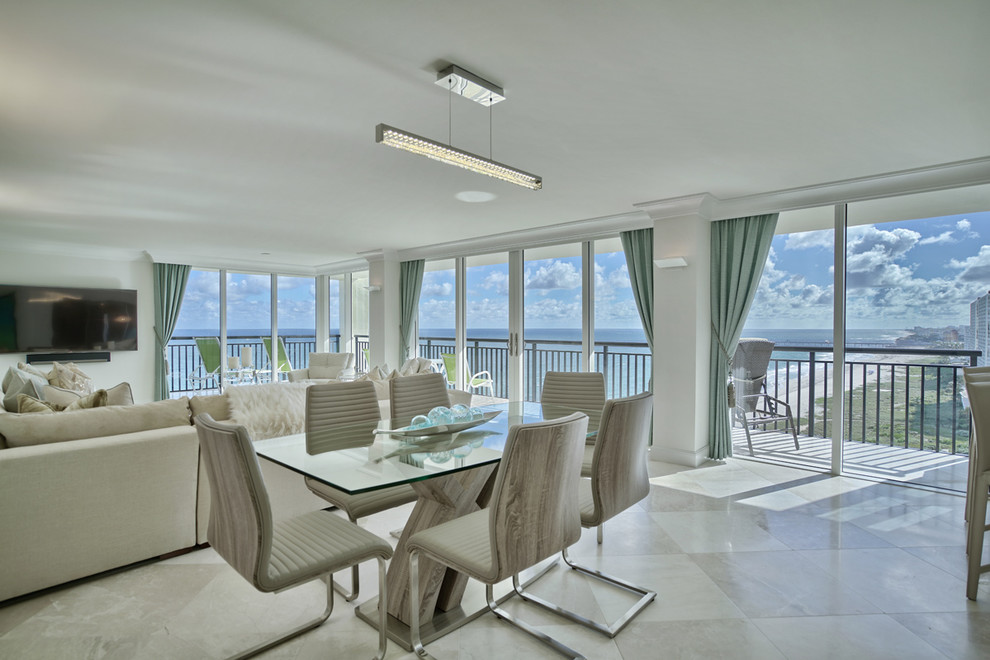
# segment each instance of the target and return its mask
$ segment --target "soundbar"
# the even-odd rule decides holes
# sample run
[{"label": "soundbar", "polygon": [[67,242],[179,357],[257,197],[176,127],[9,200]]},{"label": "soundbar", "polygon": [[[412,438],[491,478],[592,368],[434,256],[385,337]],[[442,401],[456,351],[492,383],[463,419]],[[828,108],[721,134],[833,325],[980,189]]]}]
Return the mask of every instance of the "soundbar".
[{"label": "soundbar", "polygon": [[92,352],[78,352],[48,353],[26,354],[26,361],[28,364],[41,363],[64,362],[110,362],[112,354],[108,351],[94,351]]}]

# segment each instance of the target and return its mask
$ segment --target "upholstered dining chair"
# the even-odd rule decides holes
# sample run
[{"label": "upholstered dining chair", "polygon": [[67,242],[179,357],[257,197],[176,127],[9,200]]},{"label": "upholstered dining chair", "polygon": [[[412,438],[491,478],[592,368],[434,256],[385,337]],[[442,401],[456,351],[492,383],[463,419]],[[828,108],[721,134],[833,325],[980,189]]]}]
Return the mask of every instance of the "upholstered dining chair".
[{"label": "upholstered dining chair", "polygon": [[985,535],[988,528],[986,521],[988,494],[990,487],[990,382],[984,374],[973,373],[964,375],[972,415],[975,439],[970,448],[971,477],[967,492],[967,505],[969,516],[967,528],[967,549],[968,559],[967,582],[967,597],[972,600],[977,600],[980,574],[990,571],[990,564],[981,564]]},{"label": "upholstered dining chair", "polygon": [[391,415],[393,419],[402,419],[428,413],[432,408],[440,406],[449,406],[450,402],[444,375],[439,373],[427,373],[391,379],[389,383],[391,407]]},{"label": "upholstered dining chair", "polygon": [[[543,383],[540,402],[545,418],[555,414],[564,415],[577,411],[585,413],[589,418],[589,429],[594,430],[598,429],[606,399],[604,374],[597,372],[551,372],[546,373]],[[582,476],[590,476],[594,445],[594,440],[589,440],[585,449],[582,465]]]},{"label": "upholstered dining chair", "polygon": [[[260,592],[279,592],[322,577],[327,584],[327,602],[323,615],[271,640],[232,657],[245,658],[253,656],[320,625],[329,617],[333,608],[332,573],[368,560],[378,559],[380,603],[386,603],[386,560],[392,556],[392,548],[386,541],[328,511],[315,511],[274,523],[269,498],[252,442],[245,427],[217,422],[208,414],[197,415],[195,422],[212,497],[207,538],[217,553]],[[379,609],[379,647],[376,659],[384,658],[387,645],[387,610],[383,604]]]},{"label": "upholstered dining chair", "polygon": [[[964,518],[966,521],[970,520],[972,501],[973,484],[978,460],[977,455],[977,444],[974,431],[974,436],[970,439],[967,482],[966,493],[966,502]],[[964,383],[990,381],[990,366],[985,366],[981,367],[968,367],[963,369]],[[968,401],[968,392],[966,397]]]},{"label": "upholstered dining chair", "polygon": [[[374,431],[380,419],[380,411],[374,385],[369,381],[321,383],[310,387],[306,391],[305,428],[307,453],[314,454],[357,446],[369,446],[374,438]],[[358,519],[415,501],[418,497],[411,485],[405,484],[361,494],[350,494],[306,476],[305,483],[312,492],[337,507],[347,515],[351,522],[356,523]],[[358,597],[360,588],[358,565],[352,566],[352,584],[350,594],[335,581],[334,587],[349,603]]]},{"label": "upholstered dining chair", "polygon": [[[607,401],[602,412],[601,425],[595,445],[591,479],[580,479],[579,494],[582,527],[597,527],[597,543],[602,544],[602,529],[605,522],[634,505],[649,494],[650,486],[647,468],[647,447],[653,403],[653,393],[646,392],[635,396]],[[566,547],[562,552],[564,560],[571,568],[594,578],[639,595],[639,600],[611,625],[596,622],[525,591],[516,583],[515,590],[523,598],[611,637],[615,637],[633,618],[655,599],[656,592],[573,562],[568,558]]]},{"label": "upholstered dining chair", "polygon": [[[584,657],[524,622],[515,619],[499,607],[494,598],[493,585],[509,577],[516,583],[518,573],[539,563],[575,542],[580,537],[580,516],[578,508],[579,469],[587,426],[587,415],[574,413],[562,419],[512,426],[509,431],[488,507],[414,534],[407,541],[409,557],[410,603],[420,603],[419,559],[421,555],[457,570],[485,584],[488,606],[498,617],[519,628],[560,653],[576,659]],[[419,657],[430,658],[421,641],[419,607],[413,606],[410,613],[411,644]]]}]

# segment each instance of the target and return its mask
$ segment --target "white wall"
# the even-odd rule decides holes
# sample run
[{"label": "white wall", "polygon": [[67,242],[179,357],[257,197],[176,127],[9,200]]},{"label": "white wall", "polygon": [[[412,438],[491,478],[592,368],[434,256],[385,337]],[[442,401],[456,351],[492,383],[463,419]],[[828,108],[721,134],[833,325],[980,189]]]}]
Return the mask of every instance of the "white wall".
[{"label": "white wall", "polygon": [[[110,362],[80,362],[81,369],[92,377],[96,388],[111,387],[123,381],[130,382],[136,403],[151,401],[154,395],[154,310],[152,263],[146,258],[113,260],[104,258],[87,258],[46,253],[13,252],[0,249],[0,283],[7,284],[102,288],[136,289],[138,309],[138,351],[112,351]],[[25,353],[0,353],[0,374],[5,373],[8,367],[25,360]],[[46,372],[51,366],[39,363],[38,368]]]}]

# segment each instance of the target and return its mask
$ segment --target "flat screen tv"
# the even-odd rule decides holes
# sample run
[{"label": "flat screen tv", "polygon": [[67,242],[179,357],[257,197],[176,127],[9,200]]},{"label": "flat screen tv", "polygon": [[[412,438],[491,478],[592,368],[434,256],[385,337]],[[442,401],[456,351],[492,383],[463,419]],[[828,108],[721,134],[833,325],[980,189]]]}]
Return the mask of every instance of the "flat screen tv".
[{"label": "flat screen tv", "polygon": [[124,289],[100,289],[34,286],[0,285],[0,353],[111,351],[137,350],[137,291]]}]

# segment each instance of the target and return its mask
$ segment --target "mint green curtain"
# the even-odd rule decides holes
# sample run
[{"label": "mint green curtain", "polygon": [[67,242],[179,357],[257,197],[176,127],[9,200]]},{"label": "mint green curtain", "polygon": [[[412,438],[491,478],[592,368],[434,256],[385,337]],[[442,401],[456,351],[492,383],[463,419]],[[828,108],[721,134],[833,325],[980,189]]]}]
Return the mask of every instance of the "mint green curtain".
[{"label": "mint green curtain", "polygon": [[155,362],[155,400],[161,400],[169,398],[167,346],[171,338],[178,318],[187,281],[191,270],[191,266],[174,264],[154,263],[154,328],[157,346]]},{"label": "mint green curtain", "polygon": [[653,267],[653,228],[648,228],[632,231],[620,232],[620,238],[625,257],[633,294],[651,355],[653,352],[653,294],[654,290]]},{"label": "mint green curtain", "polygon": [[425,260],[415,260],[400,262],[400,277],[399,281],[400,293],[400,345],[399,349],[400,363],[404,363],[409,357],[409,344],[413,341],[419,302],[425,265]]},{"label": "mint green curtain", "polygon": [[709,458],[721,459],[732,455],[730,420],[727,402],[727,384],[731,360],[759,283],[771,245],[778,217],[777,213],[711,222],[711,325],[709,427],[710,431]]}]

